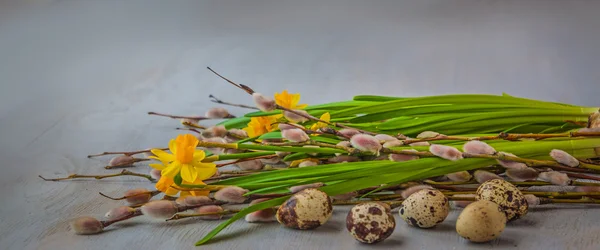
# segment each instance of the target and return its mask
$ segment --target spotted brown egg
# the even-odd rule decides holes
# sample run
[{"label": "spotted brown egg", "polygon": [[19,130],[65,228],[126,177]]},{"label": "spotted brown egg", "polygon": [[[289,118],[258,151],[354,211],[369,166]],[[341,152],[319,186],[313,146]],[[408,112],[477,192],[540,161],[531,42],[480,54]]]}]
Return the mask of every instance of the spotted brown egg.
[{"label": "spotted brown egg", "polygon": [[298,229],[313,229],[318,227],[325,223],[332,215],[332,203],[328,195],[324,192],[313,188],[305,189],[291,196],[286,202],[281,205],[277,211],[276,217],[278,222],[286,227]]},{"label": "spotted brown egg", "polygon": [[483,201],[477,201],[470,204],[463,210],[457,219],[456,228],[457,233],[462,237],[473,242],[486,242],[498,238],[505,228],[506,220],[506,216],[500,206],[494,202],[482,200]]},{"label": "spotted brown egg", "polygon": [[361,242],[370,244],[382,241],[389,237],[393,233],[396,224],[389,205],[381,202],[368,202],[359,204],[353,207],[349,212],[346,219],[346,228],[355,239]]},{"label": "spotted brown egg", "polygon": [[399,211],[400,217],[410,225],[422,228],[430,228],[444,221],[448,214],[450,209],[449,201],[444,195],[443,193],[438,190],[423,189],[410,195],[407,199],[402,202]]},{"label": "spotted brown egg", "polygon": [[502,179],[494,179],[485,182],[480,185],[476,192],[476,200],[484,200],[491,201],[499,205],[500,207],[506,214],[508,221],[515,220],[525,215],[528,209],[528,203],[521,191],[512,184]]}]

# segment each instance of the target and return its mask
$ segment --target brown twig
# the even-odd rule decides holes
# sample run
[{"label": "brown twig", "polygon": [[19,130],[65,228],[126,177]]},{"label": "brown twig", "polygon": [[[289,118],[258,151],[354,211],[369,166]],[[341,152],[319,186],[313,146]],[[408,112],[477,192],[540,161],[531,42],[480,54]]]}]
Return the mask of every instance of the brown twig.
[{"label": "brown twig", "polygon": [[217,212],[198,213],[192,214],[184,214],[178,213],[176,214],[172,217],[166,220],[167,221],[177,220],[182,219],[197,217],[203,216],[214,215],[225,215],[238,213],[241,210],[223,210],[225,211]]},{"label": "brown twig", "polygon": [[133,194],[135,195],[124,196],[116,198],[108,196],[109,195],[104,194],[101,192],[99,192],[100,195],[106,198],[113,200],[121,200],[141,195],[148,194],[152,197],[157,195],[161,193],[161,191],[155,190],[153,191],[144,192]]},{"label": "brown twig", "polygon": [[194,132],[198,134],[202,134],[202,132],[194,128],[176,128],[176,130],[185,130]]},{"label": "brown twig", "polygon": [[116,174],[98,175],[86,175],[72,174],[66,177],[49,179],[45,178],[40,175],[38,176],[42,179],[46,181],[58,181],[71,179],[84,178],[88,178],[101,179],[113,177],[124,176],[133,176],[142,177],[147,179],[151,181],[155,180],[149,175],[137,173],[126,170],[122,170],[121,172]]},{"label": "brown twig", "polygon": [[[132,151],[128,151],[110,152],[105,152],[97,154],[88,155],[87,157],[89,158],[96,157],[100,156],[107,155],[121,154],[129,156],[142,153],[150,152],[153,149],[145,149],[147,150]],[[159,148],[157,149],[163,150],[167,150],[170,148]]]},{"label": "brown twig", "polygon": [[434,141],[443,140],[449,140],[468,141],[477,140],[481,141],[488,140],[498,140],[500,139],[513,141],[521,139],[533,139],[540,140],[549,138],[574,137],[596,137],[600,136],[600,132],[578,132],[569,132],[554,134],[523,134],[501,133],[497,135],[493,136],[468,137],[460,136],[449,136],[441,134],[437,136],[428,138],[410,139],[402,140],[403,145],[407,145],[418,142]]},{"label": "brown twig", "polygon": [[243,108],[251,109],[255,110],[259,110],[258,108],[251,106],[240,104],[236,104],[223,101],[214,96],[215,95],[210,94],[209,97],[210,98],[212,102],[220,104],[226,105]]},{"label": "brown twig", "polygon": [[126,220],[139,216],[143,215],[141,211],[141,209],[137,208],[128,215],[118,219],[113,220],[101,221],[100,221],[103,227],[104,228],[109,226],[114,223]]},{"label": "brown twig", "polygon": [[124,167],[129,167],[133,166],[134,163],[145,161],[149,161],[151,159],[139,158],[133,158],[132,161],[126,162],[116,165],[108,165],[103,168],[108,169],[110,169]]},{"label": "brown twig", "polygon": [[174,119],[187,119],[197,121],[211,119],[206,117],[200,116],[191,116],[173,115],[155,112],[149,112],[146,114],[151,115],[153,115],[166,117]]},{"label": "brown twig", "polygon": [[216,165],[217,168],[224,167],[224,166],[236,164],[242,162],[254,160],[261,159],[268,159],[277,157],[277,155],[273,154],[275,155],[269,155],[253,157],[249,158],[239,159],[231,162],[219,164]]}]

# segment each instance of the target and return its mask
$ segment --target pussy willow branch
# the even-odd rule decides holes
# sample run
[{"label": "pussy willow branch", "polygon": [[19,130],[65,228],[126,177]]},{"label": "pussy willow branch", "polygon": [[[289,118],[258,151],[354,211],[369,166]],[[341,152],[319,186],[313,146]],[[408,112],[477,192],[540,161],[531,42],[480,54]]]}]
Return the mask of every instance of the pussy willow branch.
[{"label": "pussy willow branch", "polygon": [[177,220],[190,218],[203,216],[214,215],[225,215],[238,213],[241,210],[225,210],[221,212],[210,212],[204,213],[186,214],[178,213],[176,214],[172,217],[166,220],[167,221]]},{"label": "pussy willow branch", "polygon": [[128,162],[120,163],[122,164],[112,165],[108,165],[103,168],[108,169],[109,169],[125,167],[132,167],[134,163],[145,161],[149,161],[151,159],[139,158],[133,158],[132,161]]},{"label": "pussy willow branch", "polygon": [[166,117],[174,119],[186,119],[198,121],[211,119],[211,118],[200,116],[189,116],[173,115],[155,112],[149,112],[146,114],[151,115],[153,115]]},{"label": "pussy willow branch", "polygon": [[[532,194],[538,197],[568,198],[577,197],[600,196],[600,192],[555,192],[533,191],[528,191],[520,191],[524,194]],[[454,197],[454,195],[475,194],[475,191],[440,191],[445,195],[451,200],[469,200],[474,198],[468,197]],[[375,200],[383,200],[398,199],[398,198],[402,199],[402,194],[398,194],[382,195],[373,194],[365,197]]]},{"label": "pussy willow branch", "polygon": [[194,132],[198,134],[202,134],[202,132],[194,128],[174,128],[177,130],[185,130]]},{"label": "pussy willow branch", "polygon": [[42,179],[46,181],[59,181],[71,179],[86,178],[101,179],[114,177],[123,176],[133,176],[142,177],[147,179],[150,181],[154,181],[154,179],[149,175],[137,173],[126,170],[123,170],[119,173],[114,174],[98,175],[86,175],[72,174],[66,177],[58,178],[45,178],[40,175],[38,176]]},{"label": "pussy willow branch", "polygon": [[151,196],[152,197],[157,195],[161,193],[161,191],[155,190],[153,191],[143,192],[137,193],[133,195],[119,197],[115,198],[102,193],[103,192],[99,192],[100,195],[106,198],[113,200],[123,200],[128,198],[142,195],[147,194]]},{"label": "pussy willow branch", "polygon": [[412,143],[429,141],[448,140],[470,141],[475,140],[483,141],[486,140],[499,140],[499,139],[512,141],[522,139],[533,139],[540,140],[550,138],[560,138],[564,137],[568,138],[579,137],[596,137],[600,136],[600,132],[569,132],[554,134],[523,134],[501,133],[495,136],[489,136],[471,137],[457,136],[439,135],[434,137],[417,139],[410,139],[402,140],[403,145],[408,145]]},{"label": "pussy willow branch", "polygon": [[268,159],[277,157],[277,155],[273,154],[275,155],[269,155],[253,157],[249,158],[239,159],[231,162],[219,164],[216,165],[217,167],[218,168],[243,162],[255,160],[260,159]]},{"label": "pussy willow branch", "polygon": [[128,215],[118,219],[112,220],[100,221],[103,227],[104,228],[109,226],[117,222],[123,221],[139,216],[143,215],[141,211],[141,209],[137,208]]},{"label": "pussy willow branch", "polygon": [[[550,184],[552,183],[541,181],[529,181],[521,182],[511,181],[507,181],[509,182],[516,186],[549,186],[554,184]],[[423,181],[425,184],[434,185],[459,185],[480,184],[474,181],[456,182],[437,182],[430,180],[425,180]],[[575,186],[600,186],[600,183],[596,182],[590,182],[570,181],[572,182],[568,185]]]},{"label": "pussy willow branch", "polygon": [[[129,156],[142,153],[150,152],[152,150],[150,149],[144,149],[146,150],[132,151],[128,151],[110,152],[105,152],[97,154],[90,155],[86,156],[89,158],[106,155],[110,155],[121,154]],[[163,150],[167,150],[170,148],[159,148],[157,149]]]},{"label": "pussy willow branch", "polygon": [[241,104],[236,104],[223,101],[214,96],[215,95],[210,94],[209,97],[210,98],[212,102],[225,105],[237,107],[251,109],[255,110],[259,110],[258,108],[251,106],[249,106]]}]

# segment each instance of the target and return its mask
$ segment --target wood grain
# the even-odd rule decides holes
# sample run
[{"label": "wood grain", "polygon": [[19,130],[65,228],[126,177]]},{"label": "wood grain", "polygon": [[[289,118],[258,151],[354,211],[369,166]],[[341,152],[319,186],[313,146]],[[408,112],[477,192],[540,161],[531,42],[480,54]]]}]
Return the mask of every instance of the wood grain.
[{"label": "wood grain", "polygon": [[[205,69],[208,65],[230,78],[268,95],[284,89],[303,94],[302,102],[311,104],[348,99],[357,94],[410,96],[455,93],[508,93],[520,96],[598,107],[600,70],[598,42],[600,38],[600,1],[477,1],[443,0],[419,1],[261,1],[21,1],[13,5],[4,4],[0,13],[0,153],[2,173],[0,177],[0,249],[194,249],[193,243],[215,226],[218,222],[186,221],[166,223],[137,218],[129,222],[117,224],[105,233],[95,236],[76,236],[68,231],[67,220],[82,215],[102,216],[108,209],[119,204],[96,195],[99,191],[116,196],[131,188],[153,186],[147,180],[133,177],[96,181],[44,182],[36,176],[56,177],[71,173],[112,173],[102,168],[110,158],[86,159],[85,155],[108,150],[133,150],[162,146],[176,134],[177,121],[145,115],[149,111],[202,115],[212,104],[207,97],[210,93],[224,100],[251,104],[246,95],[224,83]],[[533,211],[524,218],[511,224],[498,240],[484,244],[471,244],[460,238],[454,231],[456,211],[441,225],[432,230],[412,229],[400,221],[393,235],[380,245],[368,246],[355,242],[343,227],[347,208],[336,208],[334,216],[328,224],[314,231],[288,230],[276,224],[256,225],[239,221],[224,231],[205,249],[388,249],[597,249],[600,244],[599,210],[595,207],[571,206],[562,210],[552,206]],[[133,171],[146,172],[150,169],[139,163]],[[240,116],[245,110],[231,107],[231,112]]]}]

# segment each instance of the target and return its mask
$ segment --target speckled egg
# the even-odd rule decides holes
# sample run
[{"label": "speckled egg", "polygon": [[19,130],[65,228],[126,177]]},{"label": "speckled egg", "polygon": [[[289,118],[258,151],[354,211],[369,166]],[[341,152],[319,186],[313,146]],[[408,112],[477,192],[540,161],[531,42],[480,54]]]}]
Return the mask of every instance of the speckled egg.
[{"label": "speckled egg", "polygon": [[486,242],[498,238],[505,228],[506,220],[506,215],[499,205],[493,202],[483,200],[481,201],[477,201],[470,204],[463,210],[457,219],[456,228],[457,233],[462,237],[473,242]]},{"label": "speckled egg", "polygon": [[370,244],[382,241],[389,237],[393,233],[396,224],[389,205],[381,202],[369,202],[355,205],[349,212],[346,219],[346,227],[347,229],[355,239],[361,242]]},{"label": "speckled egg", "polygon": [[407,199],[403,201],[400,207],[399,213],[403,220],[407,222],[410,225],[422,228],[430,228],[444,221],[448,214],[450,209],[449,203],[447,197],[445,197],[443,193],[438,190],[423,189],[410,195]]},{"label": "speckled egg", "polygon": [[480,185],[476,192],[476,200],[485,200],[494,202],[500,206],[500,207],[506,214],[508,221],[515,220],[525,215],[528,209],[528,204],[524,196],[519,189],[507,181],[500,179],[494,179],[485,182]]},{"label": "speckled egg", "polygon": [[332,203],[328,195],[324,192],[313,188],[305,189],[291,196],[286,202],[281,205],[277,211],[276,217],[278,222],[286,227],[298,229],[313,229],[318,227],[325,223],[332,215]]}]

